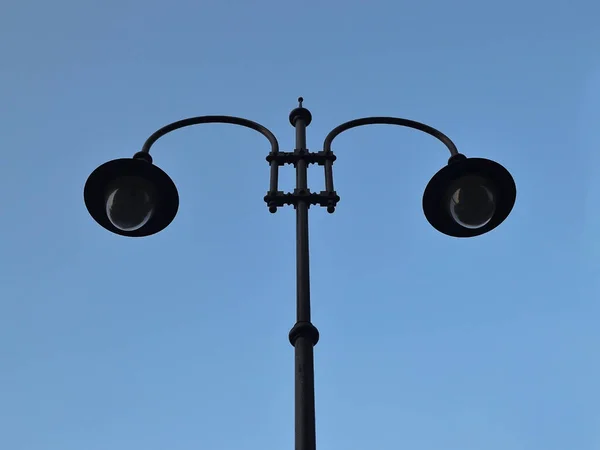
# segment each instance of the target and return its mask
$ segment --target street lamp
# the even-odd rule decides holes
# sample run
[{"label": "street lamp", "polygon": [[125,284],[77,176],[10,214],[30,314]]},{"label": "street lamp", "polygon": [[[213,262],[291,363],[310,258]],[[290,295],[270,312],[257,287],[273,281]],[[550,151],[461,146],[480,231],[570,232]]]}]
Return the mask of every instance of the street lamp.
[{"label": "street lamp", "polygon": [[[340,198],[334,189],[332,167],[336,158],[331,149],[332,141],[342,132],[359,126],[375,124],[392,124],[416,129],[434,136],[447,147],[451,155],[447,165],[435,174],[426,187],[423,198],[423,209],[428,222],[440,232],[453,237],[474,237],[492,230],[502,223],[510,213],[516,200],[516,186],[510,173],[501,165],[490,160],[478,158],[468,158],[459,153],[454,143],[444,134],[428,125],[405,119],[389,117],[374,117],[358,119],[341,124],[326,136],[322,151],[310,152],[306,147],[306,127],[313,121],[310,111],[302,106],[303,98],[298,98],[299,106],[290,113],[289,120],[296,132],[295,151],[281,153],[276,137],[264,126],[246,119],[228,116],[203,116],[186,119],[169,124],[153,133],[133,157],[110,161],[100,166],[89,176],[84,189],[84,200],[90,215],[105,229],[122,236],[139,237],[152,235],[167,227],[175,217],[179,204],[179,196],[174,183],[166,173],[153,164],[149,151],[152,145],[161,137],[180,128],[207,123],[224,123],[238,125],[256,130],[268,139],[272,148],[266,159],[270,166],[270,187],[264,199],[271,214],[286,205],[293,205],[296,210],[297,320],[289,334],[289,339],[295,350],[295,450],[315,450],[314,347],[319,339],[319,332],[311,321],[310,302],[308,210],[311,205],[324,206],[329,213],[333,213]],[[296,168],[296,187],[293,192],[285,193],[278,190],[278,167],[291,163]],[[307,187],[307,167],[311,164],[324,165],[325,191],[314,193]]]}]

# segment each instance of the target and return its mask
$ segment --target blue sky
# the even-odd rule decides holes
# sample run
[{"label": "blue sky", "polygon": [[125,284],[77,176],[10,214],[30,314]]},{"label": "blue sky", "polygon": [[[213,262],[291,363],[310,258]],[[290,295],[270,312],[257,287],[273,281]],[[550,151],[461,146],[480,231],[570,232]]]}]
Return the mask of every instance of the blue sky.
[{"label": "blue sky", "polygon": [[[600,449],[599,283],[600,51],[599,5],[590,0],[570,2],[384,1],[275,2],[191,1],[18,2],[8,0],[0,12],[0,189],[4,192],[0,236],[0,448],[10,450],[101,450],[276,449],[293,447],[293,350],[286,337],[295,320],[294,217],[292,208],[269,214],[262,199],[268,187],[267,141],[253,131],[228,125],[206,125],[173,133],[153,146],[154,161],[175,180],[182,200],[177,218],[162,234],[133,240],[107,233],[90,218],[83,204],[83,187],[89,172],[109,159],[132,156],[155,129],[184,117],[209,114],[239,115],[266,125],[278,136],[282,150],[293,150],[294,132],[286,117],[301,94],[315,117],[308,130],[308,147],[318,151],[328,131],[343,121],[370,115],[392,115],[425,122],[447,133],[465,155],[494,159],[509,169],[517,182],[517,204],[508,220],[491,233],[472,239],[453,239],[434,231],[422,214],[421,197],[428,180],[447,162],[448,151],[432,137],[398,127],[374,126],[348,132],[334,141],[336,187],[342,199],[334,216],[311,208],[312,317],[322,333],[316,352],[318,450],[398,450],[596,450]],[[313,191],[323,187],[322,171],[314,168],[308,178]],[[289,167],[281,173],[281,188],[292,189],[295,175]]]}]

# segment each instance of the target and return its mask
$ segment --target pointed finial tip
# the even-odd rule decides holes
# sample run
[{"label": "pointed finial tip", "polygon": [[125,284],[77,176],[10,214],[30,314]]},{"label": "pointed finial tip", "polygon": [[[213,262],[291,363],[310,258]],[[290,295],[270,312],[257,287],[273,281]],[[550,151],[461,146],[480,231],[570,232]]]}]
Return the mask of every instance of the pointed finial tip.
[{"label": "pointed finial tip", "polygon": [[302,107],[302,104],[304,100],[303,97],[299,97],[298,99],[299,107]]}]

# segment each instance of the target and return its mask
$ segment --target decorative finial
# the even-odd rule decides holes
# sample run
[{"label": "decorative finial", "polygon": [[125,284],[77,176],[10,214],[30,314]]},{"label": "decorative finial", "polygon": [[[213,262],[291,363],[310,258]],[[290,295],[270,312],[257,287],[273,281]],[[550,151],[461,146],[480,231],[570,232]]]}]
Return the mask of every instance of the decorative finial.
[{"label": "decorative finial", "polygon": [[303,97],[299,97],[298,100],[299,106],[293,110],[291,112],[289,117],[290,123],[293,127],[296,124],[296,120],[300,118],[304,120],[306,127],[311,123],[312,117],[311,112],[303,107],[303,101],[304,101]]}]

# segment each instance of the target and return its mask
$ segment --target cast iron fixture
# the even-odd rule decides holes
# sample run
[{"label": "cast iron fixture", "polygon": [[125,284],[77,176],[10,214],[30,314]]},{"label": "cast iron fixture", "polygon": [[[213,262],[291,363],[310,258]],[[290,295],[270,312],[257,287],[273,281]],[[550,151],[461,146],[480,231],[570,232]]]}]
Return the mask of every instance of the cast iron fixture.
[{"label": "cast iron fixture", "polygon": [[[311,112],[302,106],[303,99],[299,98],[299,106],[290,113],[289,120],[296,133],[296,144],[293,152],[281,152],[276,137],[264,126],[246,119],[228,116],[202,116],[181,120],[167,125],[153,133],[133,157],[110,161],[100,166],[89,176],[84,189],[84,198],[87,209],[96,222],[109,231],[123,236],[138,237],[153,235],[166,227],[174,220],[179,204],[178,193],[174,183],[168,175],[154,164],[149,152],[152,145],[161,137],[180,128],[207,123],[222,123],[238,125],[256,130],[269,140],[272,149],[266,158],[270,166],[270,187],[264,199],[271,214],[286,205],[293,205],[296,211],[297,285],[297,320],[289,335],[290,343],[295,347],[295,450],[315,450],[314,361],[313,349],[319,338],[318,329],[311,323],[310,304],[308,210],[311,205],[324,206],[329,213],[333,213],[340,199],[334,189],[332,167],[336,158],[331,149],[332,141],[344,131],[364,125],[379,124],[397,125],[416,129],[431,135],[443,143],[451,153],[448,164],[435,174],[426,187],[423,198],[423,210],[429,223],[440,232],[453,237],[473,237],[491,231],[503,222],[511,211],[516,199],[516,186],[510,173],[498,163],[483,158],[469,158],[459,153],[455,145],[446,135],[427,125],[407,119],[388,117],[369,117],[346,122],[333,129],[326,137],[321,151],[311,153],[306,147],[306,128],[312,121]],[[296,187],[293,192],[285,193],[278,190],[278,168],[291,163],[296,169]],[[310,191],[307,185],[307,168],[311,163],[324,166],[325,190],[317,193]]]}]

